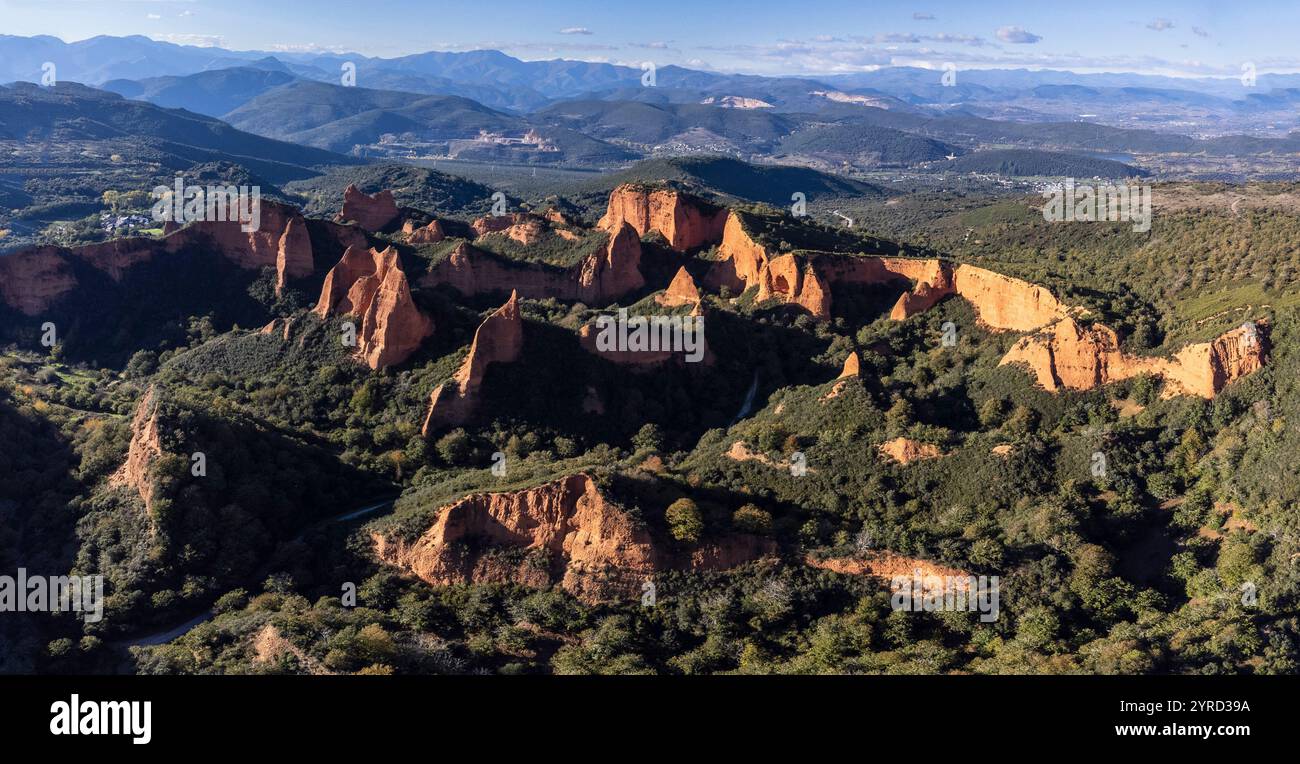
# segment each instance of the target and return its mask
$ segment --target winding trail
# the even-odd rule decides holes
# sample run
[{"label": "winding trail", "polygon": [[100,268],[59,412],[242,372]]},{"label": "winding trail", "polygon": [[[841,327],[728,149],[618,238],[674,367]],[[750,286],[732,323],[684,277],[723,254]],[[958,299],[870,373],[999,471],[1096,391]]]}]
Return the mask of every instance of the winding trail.
[{"label": "winding trail", "polygon": [[[213,618],[215,614],[211,607],[205,611],[181,623],[159,632],[141,636],[127,638],[116,643],[121,647],[154,646],[166,644],[183,635],[199,625]],[[393,505],[397,499],[393,498],[377,503],[365,506],[321,521],[310,526],[291,541],[297,541],[302,539],[309,530],[320,527],[352,520],[364,516]]]}]

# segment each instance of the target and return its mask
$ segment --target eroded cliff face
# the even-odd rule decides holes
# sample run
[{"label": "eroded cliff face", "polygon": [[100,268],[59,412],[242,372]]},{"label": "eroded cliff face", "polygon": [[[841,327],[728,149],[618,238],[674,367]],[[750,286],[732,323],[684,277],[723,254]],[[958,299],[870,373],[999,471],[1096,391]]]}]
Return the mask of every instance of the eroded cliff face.
[{"label": "eroded cliff face", "polygon": [[447,257],[419,279],[419,286],[449,285],[467,296],[515,291],[524,298],[578,300],[595,305],[604,305],[644,286],[645,281],[640,269],[642,251],[639,237],[631,227],[625,225],[611,232],[604,247],[586,257],[575,267],[564,269],[541,264],[509,262],[464,242],[459,243]]},{"label": "eroded cliff face", "polygon": [[672,249],[682,252],[721,241],[724,226],[729,216],[726,208],[717,208],[703,201],[674,190],[626,184],[611,191],[606,213],[597,224],[598,228],[615,232],[624,223],[630,224],[640,237],[651,231],[658,231],[667,241]]},{"label": "eroded cliff face", "polygon": [[920,576],[927,578],[934,576],[961,579],[970,578],[973,574],[957,569],[920,559],[907,557],[893,552],[883,550],[870,553],[862,557],[816,558],[809,556],[805,559],[805,563],[810,566],[847,575],[865,575],[878,578],[911,577],[919,571]]},{"label": "eroded cliff face", "polygon": [[702,298],[699,290],[694,280],[683,265],[677,272],[665,291],[655,297],[657,303],[666,307],[674,307],[682,305],[698,305]]},{"label": "eroded cliff face", "polygon": [[749,286],[759,283],[763,271],[769,262],[776,254],[754,240],[745,228],[742,216],[737,214],[729,214],[726,219],[718,249],[720,259],[712,265],[705,278],[706,285],[711,289],[717,290],[724,287],[737,295]]},{"label": "eroded cliff face", "polygon": [[719,251],[724,257],[713,265],[705,282],[711,287],[739,291],[757,285],[756,301],[773,299],[800,307],[821,320],[831,317],[831,288],[837,284],[864,284],[911,283],[911,288],[900,295],[890,314],[893,320],[903,320],[928,310],[945,297],[956,294],[971,303],[981,324],[993,330],[1030,331],[1051,324],[1067,315],[1067,311],[1048,290],[1028,282],[969,265],[954,266],[941,260],[873,256],[776,254],[756,242],[745,229],[740,214],[729,217]]},{"label": "eroded cliff face", "polygon": [[398,218],[400,213],[393,194],[386,189],[371,196],[360,191],[353,183],[345,189],[343,206],[337,218],[338,222],[354,221],[366,231],[377,232],[382,230]]},{"label": "eroded cliff face", "polygon": [[327,274],[315,311],[322,318],[335,314],[353,314],[362,320],[357,332],[358,354],[360,359],[373,369],[385,368],[406,360],[433,331],[433,322],[419,310],[412,297],[409,284],[395,249],[389,247],[380,253],[372,248],[349,247],[338,264]]},{"label": "eroded cliff face", "polygon": [[149,513],[153,511],[153,486],[149,476],[150,468],[163,453],[159,423],[157,388],[150,387],[142,397],[133,415],[131,425],[131,437],[126,461],[109,479],[110,486],[126,486],[138,495]]},{"label": "eroded cliff face", "polygon": [[[237,221],[202,221],[175,228],[162,239],[132,237],[73,248],[43,247],[15,252],[0,259],[0,296],[6,304],[27,315],[37,315],[47,310],[78,287],[73,264],[84,263],[106,274],[115,281],[120,281],[131,268],[158,257],[196,249],[210,249],[242,268],[251,270],[272,267],[277,271],[277,289],[282,290],[289,280],[308,276],[315,270],[309,223],[294,208],[274,202],[261,200],[259,228],[246,233]],[[329,237],[343,246],[365,243],[365,236],[355,229],[320,221],[312,221]]]},{"label": "eroded cliff face", "polygon": [[640,270],[641,248],[640,237],[630,225],[625,223],[610,232],[610,238],[603,252],[588,257],[579,265],[577,275],[578,299],[588,302],[602,303],[610,301],[643,287],[646,283]]},{"label": "eroded cliff face", "polygon": [[429,244],[441,242],[446,236],[443,226],[439,220],[435,219],[420,227],[413,221],[408,220],[404,222],[402,232],[408,243],[415,245],[420,244]]},{"label": "eroded cliff face", "polygon": [[[727,569],[775,551],[771,543],[754,537],[736,536],[722,543],[692,548],[686,558],[658,547],[648,530],[602,493],[592,476],[580,473],[532,488],[513,492],[472,494],[442,509],[431,527],[412,543],[380,534],[371,535],[376,555],[381,561],[408,571],[430,584],[509,582],[536,587],[556,584],[588,603],[641,597],[641,585],[661,569]],[[490,553],[527,549],[530,559],[511,561],[504,555]]]},{"label": "eroded cliff face", "polygon": [[36,316],[76,287],[77,281],[69,258],[56,248],[41,248],[0,257],[0,296],[8,306],[28,316]]},{"label": "eroded cliff face", "polygon": [[517,292],[512,292],[508,301],[485,319],[476,331],[468,354],[453,378],[433,391],[421,432],[426,437],[444,426],[461,424],[468,420],[478,407],[480,391],[488,366],[495,363],[512,363],[519,357],[523,346],[523,323],[519,310]]},{"label": "eroded cliff face", "polygon": [[311,275],[314,270],[314,261],[310,236],[305,221],[300,217],[289,218],[278,245],[276,263],[277,274],[276,291],[277,296],[281,295],[289,280]]},{"label": "eroded cliff face", "polygon": [[1164,397],[1189,394],[1211,399],[1228,384],[1261,368],[1266,360],[1265,324],[1248,323],[1209,342],[1188,345],[1171,358],[1138,356],[1122,352],[1115,331],[1098,323],[1086,328],[1073,318],[1067,317],[1037,333],[1021,338],[1002,359],[1001,364],[1024,364],[1041,386],[1050,391],[1065,389],[1084,390],[1149,373],[1165,381]]},{"label": "eroded cliff face", "polygon": [[1065,318],[1068,311],[1046,288],[981,268],[962,264],[956,268],[953,277],[955,292],[972,304],[981,323],[993,329],[1022,332],[1035,330]]},{"label": "eroded cliff face", "polygon": [[792,254],[786,254],[774,258],[763,267],[758,276],[758,290],[755,300],[760,302],[770,299],[776,299],[787,304],[797,305],[816,318],[825,320],[831,317],[831,297],[829,285],[825,283],[814,267],[802,257]]}]

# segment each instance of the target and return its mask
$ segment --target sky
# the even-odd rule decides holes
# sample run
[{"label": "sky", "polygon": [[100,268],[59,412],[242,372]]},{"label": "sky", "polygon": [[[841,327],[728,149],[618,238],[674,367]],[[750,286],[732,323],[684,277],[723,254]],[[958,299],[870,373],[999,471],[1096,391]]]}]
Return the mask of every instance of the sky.
[{"label": "sky", "polygon": [[432,50],[497,49],[526,60],[561,58],[639,65],[646,61],[728,72],[805,75],[861,71],[900,65],[940,68],[950,62],[961,68],[1055,68],[1082,72],[1123,71],[1181,76],[1238,76],[1247,62],[1261,73],[1300,71],[1300,51],[1294,43],[1300,24],[1300,1],[1184,0],[1049,2],[814,0],[614,0],[475,0],[471,2],[421,2],[409,0],[0,0],[0,34],[57,36],[69,42],[99,35],[140,35],[177,43],[274,52],[327,51],[389,57]]}]

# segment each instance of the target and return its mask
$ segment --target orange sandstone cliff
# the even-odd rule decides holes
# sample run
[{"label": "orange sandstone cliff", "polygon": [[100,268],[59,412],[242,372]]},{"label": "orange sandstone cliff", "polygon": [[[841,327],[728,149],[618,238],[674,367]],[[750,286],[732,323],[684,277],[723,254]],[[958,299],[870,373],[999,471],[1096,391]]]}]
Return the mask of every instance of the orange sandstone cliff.
[{"label": "orange sandstone cliff", "polygon": [[418,226],[415,222],[410,220],[404,221],[402,232],[409,244],[429,244],[441,242],[446,236],[443,226],[439,220],[435,219],[422,226]]},{"label": "orange sandstone cliff", "polygon": [[460,424],[468,420],[478,405],[479,393],[488,366],[494,363],[511,363],[519,357],[523,344],[523,323],[519,310],[517,293],[513,291],[508,301],[485,319],[476,331],[468,355],[452,379],[435,389],[431,395],[429,407],[422,428],[423,435],[427,437],[439,428],[448,425]]},{"label": "orange sandstone cliff", "polygon": [[694,280],[684,266],[681,266],[665,291],[655,297],[656,303],[668,307],[673,307],[683,305],[698,305],[702,298],[699,290]]},{"label": "orange sandstone cliff", "polygon": [[359,357],[373,369],[385,368],[406,360],[433,331],[432,321],[415,306],[407,278],[401,266],[396,250],[390,247],[381,252],[354,246],[347,249],[339,262],[327,274],[315,311],[322,318],[335,314],[352,314],[362,319],[357,335]]},{"label": "orange sandstone cliff", "polygon": [[51,308],[79,286],[75,273],[78,264],[87,264],[118,282],[135,266],[162,256],[196,249],[211,250],[243,269],[275,268],[277,275],[277,290],[282,290],[289,280],[309,276],[315,268],[310,227],[314,226],[341,247],[365,243],[364,235],[355,229],[322,221],[308,221],[294,208],[267,200],[261,200],[259,228],[245,233],[238,221],[196,222],[175,229],[161,239],[131,237],[72,248],[47,246],[18,251],[0,258],[0,298],[9,306],[27,315],[36,315]]},{"label": "orange sandstone cliff", "polygon": [[911,577],[919,571],[921,577],[950,577],[956,579],[965,579],[971,577],[971,573],[917,558],[910,558],[893,552],[881,550],[870,553],[862,557],[834,557],[818,559],[810,555],[805,558],[805,563],[810,566],[846,575],[865,575],[878,578]]},{"label": "orange sandstone cliff", "polygon": [[515,291],[524,298],[578,300],[592,304],[604,305],[644,286],[645,282],[640,269],[642,251],[639,237],[630,226],[623,225],[609,233],[605,246],[587,256],[574,267],[563,269],[543,264],[511,262],[461,241],[450,254],[419,279],[419,286],[449,285],[466,296]]},{"label": "orange sandstone cliff", "polygon": [[344,200],[341,211],[336,218],[338,222],[355,221],[363,230],[375,232],[382,230],[399,217],[400,214],[392,192],[385,189],[371,196],[360,191],[354,184],[349,184],[344,193]]},{"label": "orange sandstone cliff", "polygon": [[[727,569],[775,552],[771,542],[751,536],[735,536],[717,544],[700,546],[684,552],[671,552],[658,544],[646,528],[608,498],[589,474],[580,473],[521,491],[473,494],[442,508],[432,526],[411,543],[382,533],[371,534],[376,554],[381,561],[405,570],[431,584],[510,582],[541,588],[556,583],[583,601],[593,603],[625,597],[641,597],[642,584],[662,569]],[[491,551],[528,550],[531,554],[523,561]]]},{"label": "orange sandstone cliff", "polygon": [[1114,331],[1101,324],[1085,327],[1072,318],[1065,318],[1039,332],[1022,338],[1005,354],[1001,364],[1025,364],[1040,386],[1051,391],[1066,389],[1084,390],[1144,374],[1150,374],[1162,378],[1166,384],[1164,395],[1195,395],[1211,399],[1228,384],[1261,368],[1266,360],[1266,338],[1260,324],[1250,323],[1224,334],[1210,342],[1190,345],[1179,351],[1172,359],[1131,355],[1123,352]]},{"label": "orange sandstone cliff", "polygon": [[630,224],[639,236],[643,236],[651,231],[658,231],[667,241],[671,248],[680,252],[719,242],[729,213],[725,208],[718,208],[692,196],[675,190],[626,184],[616,188],[611,192],[606,213],[597,224],[600,229],[615,231],[624,223]]},{"label": "orange sandstone cliff", "polygon": [[163,454],[158,417],[158,393],[152,385],[142,397],[132,417],[131,434],[126,462],[108,479],[111,486],[126,486],[139,495],[147,511],[152,512],[152,500],[153,488],[149,474],[151,466]]}]

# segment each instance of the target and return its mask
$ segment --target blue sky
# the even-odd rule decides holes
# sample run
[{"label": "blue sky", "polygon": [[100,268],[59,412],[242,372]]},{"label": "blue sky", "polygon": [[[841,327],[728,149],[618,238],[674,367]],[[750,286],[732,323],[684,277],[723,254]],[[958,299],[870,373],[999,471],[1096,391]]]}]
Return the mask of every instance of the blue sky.
[{"label": "blue sky", "polygon": [[480,0],[454,3],[405,0],[68,0],[0,0],[0,33],[23,35],[50,34],[71,42],[100,34],[139,34],[171,42],[273,51],[324,50],[388,57],[429,50],[499,49],[524,59],[566,58],[634,64],[649,61],[725,71],[773,74],[815,74],[858,71],[891,64],[939,67],[950,61],[963,68],[1034,67],[1188,75],[1237,76],[1244,62],[1253,62],[1260,71],[1300,71],[1300,53],[1293,42],[1300,25],[1300,2],[1152,1],[1029,2],[824,0],[751,0],[744,2],[693,0],[601,0]]}]

